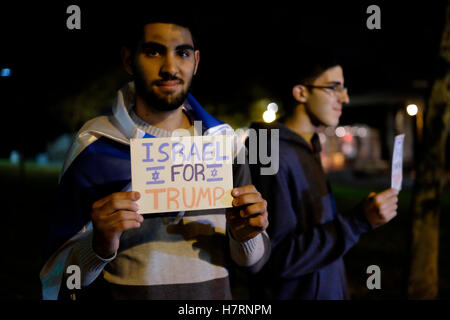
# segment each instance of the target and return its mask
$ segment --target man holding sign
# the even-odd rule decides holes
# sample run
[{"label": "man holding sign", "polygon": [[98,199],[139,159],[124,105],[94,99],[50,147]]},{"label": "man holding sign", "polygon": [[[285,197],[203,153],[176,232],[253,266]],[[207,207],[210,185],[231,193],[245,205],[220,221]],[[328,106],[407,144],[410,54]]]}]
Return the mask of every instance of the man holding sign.
[{"label": "man holding sign", "polygon": [[325,52],[316,52],[306,57],[295,57],[289,60],[289,73],[283,73],[280,78],[292,76],[285,88],[287,97],[285,105],[288,110],[286,117],[278,122],[267,124],[258,123],[253,125],[253,129],[278,129],[280,136],[280,168],[276,175],[269,176],[259,175],[261,165],[251,166],[253,181],[268,202],[270,226],[267,230],[272,243],[272,253],[269,260],[255,280],[252,286],[254,297],[264,299],[344,299],[349,297],[347,288],[343,256],[357,241],[361,234],[386,223],[396,216],[398,190],[388,189],[377,194],[372,192],[357,208],[345,214],[337,212],[332,192],[322,167],[320,155],[321,145],[316,131],[319,126],[337,126],[344,105],[350,101],[344,83],[343,70],[333,56]]},{"label": "man holding sign", "polygon": [[[140,21],[122,52],[123,65],[134,81],[119,91],[113,107],[113,115],[96,118],[86,123],[80,131],[69,153],[60,180],[59,209],[52,221],[50,244],[46,263],[41,272],[44,299],[66,298],[78,292],[68,290],[65,281],[67,265],[78,265],[81,270],[82,291],[89,293],[89,288],[100,288],[102,293],[94,298],[109,297],[123,299],[231,299],[228,267],[231,261],[252,271],[258,271],[268,258],[270,245],[265,229],[268,225],[266,202],[252,184],[248,166],[228,163],[240,152],[245,152],[245,148],[224,149],[228,143],[218,141],[219,137],[230,136],[235,139],[231,127],[210,116],[188,92],[193,77],[197,71],[200,57],[187,19],[149,15]],[[181,129],[193,137],[191,141],[183,141],[186,137],[173,137]]]}]

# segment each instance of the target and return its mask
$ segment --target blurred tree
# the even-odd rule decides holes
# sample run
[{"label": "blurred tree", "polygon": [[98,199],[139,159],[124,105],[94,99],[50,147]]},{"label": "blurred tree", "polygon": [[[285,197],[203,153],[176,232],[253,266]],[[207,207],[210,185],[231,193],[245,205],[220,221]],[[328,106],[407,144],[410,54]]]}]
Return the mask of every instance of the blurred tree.
[{"label": "blurred tree", "polygon": [[434,81],[424,118],[423,138],[421,142],[421,157],[417,167],[416,179],[412,203],[412,226],[411,257],[407,291],[408,299],[435,299],[438,295],[438,278],[439,226],[440,204],[441,195],[445,181],[445,152],[446,140],[449,132],[450,122],[450,1],[448,1],[446,11],[445,22],[440,46],[438,74]]},{"label": "blurred tree", "polygon": [[61,121],[68,132],[77,132],[85,122],[106,111],[110,111],[118,89],[126,83],[127,79],[127,75],[121,66],[112,68],[104,74],[87,83],[80,92],[71,95],[56,104]]}]

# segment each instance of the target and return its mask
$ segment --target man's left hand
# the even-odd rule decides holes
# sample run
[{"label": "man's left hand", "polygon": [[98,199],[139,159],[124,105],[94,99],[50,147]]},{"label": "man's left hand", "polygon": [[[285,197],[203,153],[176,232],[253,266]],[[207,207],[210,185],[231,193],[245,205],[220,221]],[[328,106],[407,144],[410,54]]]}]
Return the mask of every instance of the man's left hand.
[{"label": "man's left hand", "polygon": [[234,199],[232,203],[233,207],[227,210],[227,219],[230,230],[234,239],[240,242],[246,241],[256,236],[267,228],[269,224],[268,220],[267,203],[256,189],[254,185],[247,185],[238,188],[234,188],[231,193]]}]

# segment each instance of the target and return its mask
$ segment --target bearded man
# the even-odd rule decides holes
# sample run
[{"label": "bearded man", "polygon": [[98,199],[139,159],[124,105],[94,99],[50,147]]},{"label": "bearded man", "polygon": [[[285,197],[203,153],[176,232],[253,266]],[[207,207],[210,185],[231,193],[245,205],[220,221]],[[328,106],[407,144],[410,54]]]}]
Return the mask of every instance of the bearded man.
[{"label": "bearded man", "polygon": [[[247,164],[233,164],[233,207],[229,209],[214,209],[145,215],[139,214],[136,202],[141,196],[138,191],[131,191],[130,138],[169,137],[178,129],[188,130],[193,135],[233,134],[231,127],[208,114],[189,92],[191,82],[198,69],[200,58],[188,20],[183,18],[151,15],[140,20],[121,52],[124,67],[134,80],[119,91],[110,116],[101,116],[87,122],[80,130],[66,160],[61,177],[57,210],[51,220],[50,237],[46,262],[40,274],[44,299],[90,298],[139,299],[231,299],[229,274],[230,261],[251,271],[258,271],[268,258],[271,244],[265,231],[268,224],[266,202],[251,183],[250,171]],[[66,269],[73,264],[81,269],[81,290],[71,289],[66,285]],[[201,126],[194,126],[194,121],[201,121]],[[238,152],[246,152],[244,147]]]}]

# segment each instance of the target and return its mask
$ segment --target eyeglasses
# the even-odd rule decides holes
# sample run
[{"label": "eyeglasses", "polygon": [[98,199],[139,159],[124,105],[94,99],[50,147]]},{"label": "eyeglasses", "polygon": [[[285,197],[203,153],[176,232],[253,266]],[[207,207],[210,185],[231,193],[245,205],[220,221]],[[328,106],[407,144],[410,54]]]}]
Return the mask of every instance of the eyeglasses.
[{"label": "eyeglasses", "polygon": [[327,86],[317,86],[313,85],[303,84],[304,87],[310,88],[325,89],[325,91],[334,96],[338,95],[342,95],[344,92],[347,93],[348,93],[348,89],[340,84],[339,84]]}]

